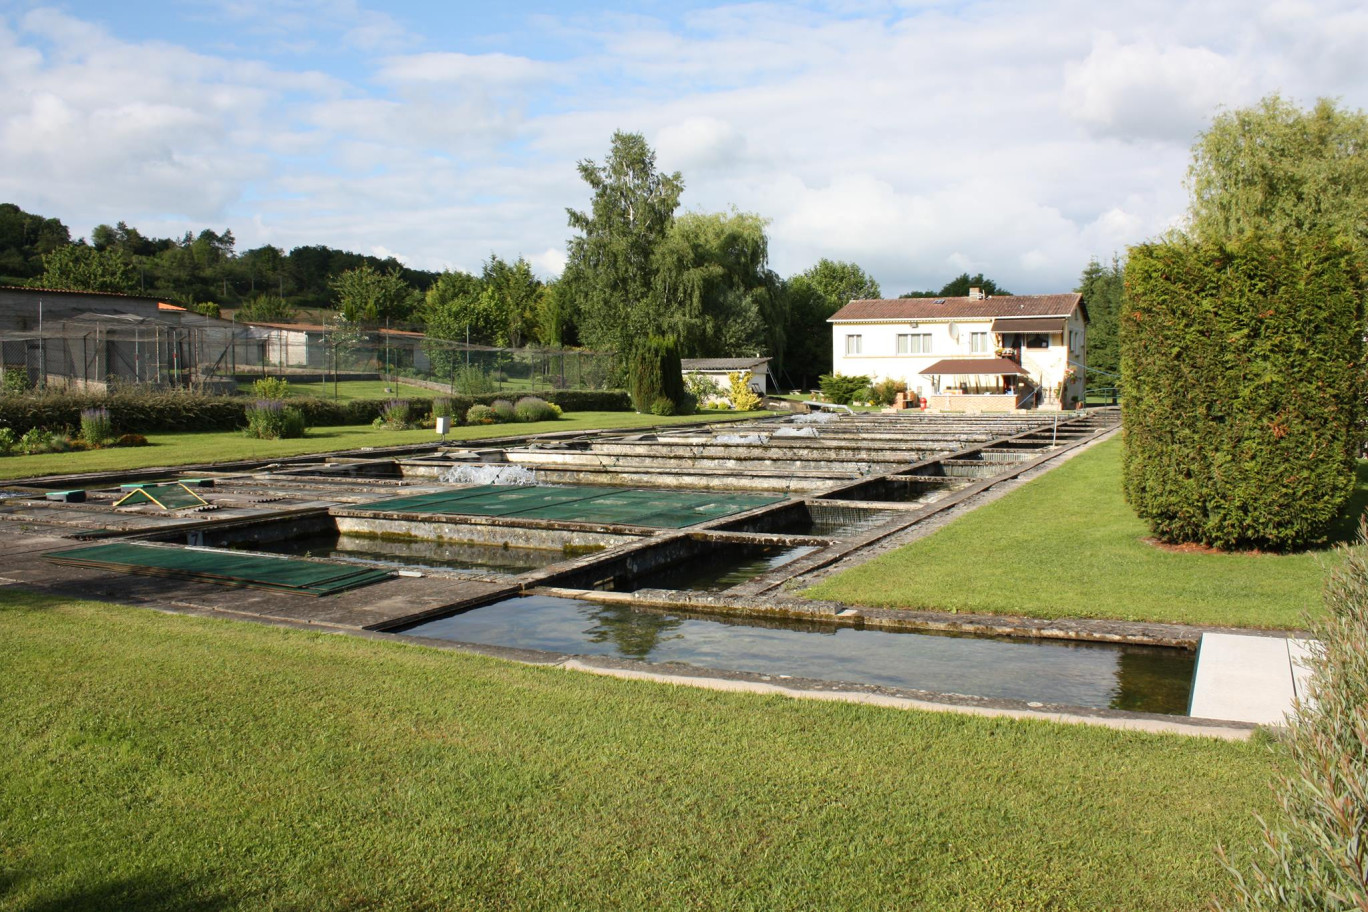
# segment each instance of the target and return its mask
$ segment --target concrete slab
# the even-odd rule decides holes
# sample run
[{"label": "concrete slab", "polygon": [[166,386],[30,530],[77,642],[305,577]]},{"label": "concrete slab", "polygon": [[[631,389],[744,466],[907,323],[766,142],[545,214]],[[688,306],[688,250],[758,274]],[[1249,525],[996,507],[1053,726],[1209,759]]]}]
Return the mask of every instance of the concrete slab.
[{"label": "concrete slab", "polygon": [[1190,715],[1194,717],[1270,725],[1283,725],[1286,713],[1292,709],[1296,693],[1290,644],[1301,642],[1282,637],[1213,633],[1205,633],[1201,639],[1190,704]]}]

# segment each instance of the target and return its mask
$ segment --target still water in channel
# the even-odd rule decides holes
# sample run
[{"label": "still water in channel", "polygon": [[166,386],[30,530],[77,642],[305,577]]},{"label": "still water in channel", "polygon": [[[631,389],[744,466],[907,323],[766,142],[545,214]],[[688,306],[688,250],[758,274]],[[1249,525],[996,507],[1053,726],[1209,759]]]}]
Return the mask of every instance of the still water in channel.
[{"label": "still water in channel", "polygon": [[348,535],[333,532],[269,543],[252,544],[251,549],[295,556],[358,560],[393,567],[503,575],[515,575],[541,568],[571,558],[559,549],[508,548],[490,545]]},{"label": "still water in channel", "polygon": [[712,554],[673,565],[639,577],[623,588],[633,591],[644,588],[655,588],[698,591],[720,591],[742,583],[820,549],[813,546],[749,546]]},{"label": "still water in channel", "polygon": [[660,663],[675,662],[716,669],[880,685],[994,698],[1185,715],[1196,657],[1182,649],[1003,638],[985,638],[864,630],[797,623],[726,619],[636,610],[627,606],[545,596],[527,595],[405,629],[408,635],[571,654],[612,656]]}]

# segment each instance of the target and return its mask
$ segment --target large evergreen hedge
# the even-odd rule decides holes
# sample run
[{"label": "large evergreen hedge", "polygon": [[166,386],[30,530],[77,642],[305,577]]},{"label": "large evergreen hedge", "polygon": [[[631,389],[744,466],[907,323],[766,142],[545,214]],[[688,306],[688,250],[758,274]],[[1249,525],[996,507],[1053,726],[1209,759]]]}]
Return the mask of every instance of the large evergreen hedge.
[{"label": "large evergreen hedge", "polygon": [[1252,236],[1240,240],[1204,243],[1182,239],[1131,248],[1121,326],[1125,450],[1124,483],[1126,498],[1162,541],[1202,543],[1224,549],[1300,547],[1321,537],[1353,491],[1355,460],[1363,439],[1364,269],[1350,244],[1322,236],[1293,241]]}]

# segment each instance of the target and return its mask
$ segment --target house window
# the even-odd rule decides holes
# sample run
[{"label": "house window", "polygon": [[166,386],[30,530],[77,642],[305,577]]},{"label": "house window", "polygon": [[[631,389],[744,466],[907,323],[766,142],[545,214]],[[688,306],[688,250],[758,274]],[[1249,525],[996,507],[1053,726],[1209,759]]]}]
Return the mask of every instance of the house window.
[{"label": "house window", "polygon": [[902,355],[931,353],[931,334],[898,334],[897,339],[897,354]]},{"label": "house window", "polygon": [[862,351],[862,335],[846,335],[845,355],[860,355]]},{"label": "house window", "polygon": [[989,333],[985,332],[974,332],[970,334],[970,342],[971,352],[976,354],[989,352]]},{"label": "house window", "polygon": [[1046,333],[1032,333],[1024,335],[1024,347],[1028,349],[1048,349],[1050,346],[1050,336]]}]

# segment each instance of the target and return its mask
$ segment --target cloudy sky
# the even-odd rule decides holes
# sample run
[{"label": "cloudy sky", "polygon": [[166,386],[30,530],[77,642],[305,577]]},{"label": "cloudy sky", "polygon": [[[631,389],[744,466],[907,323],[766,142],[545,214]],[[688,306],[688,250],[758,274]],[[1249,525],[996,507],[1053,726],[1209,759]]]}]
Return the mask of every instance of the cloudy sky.
[{"label": "cloudy sky", "polygon": [[853,0],[789,4],[667,2],[376,3],[347,0],[200,0],[40,4],[0,0],[0,200],[65,221],[77,236],[122,219],[157,237],[208,227],[233,229],[240,249],[320,243],[398,258],[418,267],[476,269],[488,253],[527,257],[543,277],[559,274],[568,235],[564,209],[589,204],[575,162],[604,158],[614,129],[644,133],[663,168],[684,173],[684,208],[711,211],[734,207],[770,218],[771,264],[782,276],[801,271],[823,256],[859,262],[893,295],[980,270],[1018,293],[1070,290],[1086,262],[1157,234],[1182,217],[1189,146],[1214,112],[1278,91],[1303,104],[1327,95],[1352,108],[1368,108],[1368,8],[1359,0],[1283,0],[961,2]]}]

